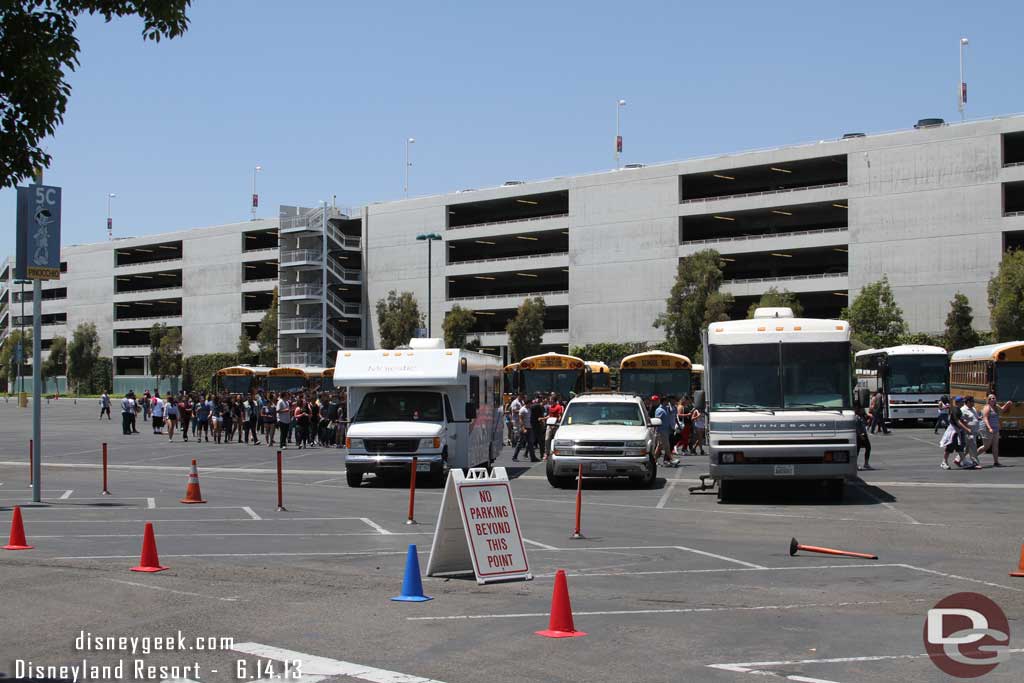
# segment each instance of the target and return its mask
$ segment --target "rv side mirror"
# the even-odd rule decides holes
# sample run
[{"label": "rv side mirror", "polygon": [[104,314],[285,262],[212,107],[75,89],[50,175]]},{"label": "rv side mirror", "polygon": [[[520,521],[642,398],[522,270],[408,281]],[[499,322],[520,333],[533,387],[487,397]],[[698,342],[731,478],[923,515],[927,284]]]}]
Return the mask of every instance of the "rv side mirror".
[{"label": "rv side mirror", "polygon": [[699,390],[694,393],[694,404],[697,409],[703,412],[705,410],[706,400],[705,392],[703,390]]},{"label": "rv side mirror", "polygon": [[658,427],[662,424],[662,420],[659,418],[652,418],[651,421],[651,425],[654,427]]},{"label": "rv side mirror", "polygon": [[467,402],[465,408],[465,414],[467,420],[472,420],[476,419],[477,415],[477,410],[476,405],[470,402]]},{"label": "rv side mirror", "polygon": [[554,417],[548,417],[546,420],[546,425],[549,426],[556,426],[558,423],[558,419]]}]

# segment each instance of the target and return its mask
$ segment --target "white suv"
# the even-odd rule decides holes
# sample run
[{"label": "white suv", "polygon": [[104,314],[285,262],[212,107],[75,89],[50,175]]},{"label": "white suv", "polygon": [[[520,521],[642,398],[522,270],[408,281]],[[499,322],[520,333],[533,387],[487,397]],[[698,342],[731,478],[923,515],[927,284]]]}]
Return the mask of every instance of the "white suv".
[{"label": "white suv", "polygon": [[649,486],[655,482],[657,467],[654,456],[655,430],[661,420],[649,418],[642,400],[635,395],[617,394],[585,394],[572,399],[567,406],[552,441],[551,451],[546,468],[547,479],[552,486],[560,488],[573,485],[581,464],[583,476],[606,477],[626,476],[638,484]]}]

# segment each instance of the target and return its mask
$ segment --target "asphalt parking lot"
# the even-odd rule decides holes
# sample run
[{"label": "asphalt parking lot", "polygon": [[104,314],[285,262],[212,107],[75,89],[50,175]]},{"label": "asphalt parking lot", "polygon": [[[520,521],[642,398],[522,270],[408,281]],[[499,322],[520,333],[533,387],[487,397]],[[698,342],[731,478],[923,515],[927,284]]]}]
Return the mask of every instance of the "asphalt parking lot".
[{"label": "asphalt parking lot", "polygon": [[[504,452],[497,464],[508,468],[534,580],[481,586],[471,579],[423,579],[430,603],[392,603],[401,586],[407,545],[416,543],[424,567],[441,496],[440,489],[418,489],[415,526],[406,526],[408,492],[401,483],[346,486],[342,449],[286,450],[283,512],[276,512],[275,450],[266,447],[168,442],[139,421],[140,435],[122,437],[119,421],[96,420],[96,402],[63,399],[44,408],[43,505],[28,504],[30,411],[0,402],[0,533],[6,533],[14,504],[21,504],[31,551],[0,551],[0,672],[13,677],[18,659],[38,665],[114,663],[142,659],[147,665],[174,667],[151,678],[221,681],[263,678],[282,671],[282,660],[303,659],[302,680],[439,681],[754,681],[756,676],[820,682],[949,680],[926,656],[922,635],[926,611],[947,595],[966,591],[984,594],[1000,605],[1010,621],[1012,656],[982,680],[1024,681],[1024,579],[1008,577],[1021,555],[1024,459],[1006,457],[1004,468],[944,472],[931,428],[907,427],[874,438],[873,470],[851,485],[844,503],[832,504],[812,486],[751,487],[734,503],[719,505],[714,495],[687,493],[706,468],[703,458],[686,458],[682,468],[661,470],[656,487],[637,490],[624,481],[587,481],[583,489],[582,540],[571,540],[575,492],[550,488],[540,465],[527,468]],[[79,651],[74,642],[82,630],[98,636],[199,636],[234,639],[227,650],[142,653]],[[546,626],[555,570],[566,569],[577,627],[588,636],[551,641],[533,634]],[[156,574],[135,573],[145,521],[153,521],[161,560],[171,570]],[[877,562],[788,552],[792,536],[804,543],[875,553]],[[191,458],[197,458],[205,505],[181,505]],[[100,445],[109,443],[110,497],[101,497]]]}]

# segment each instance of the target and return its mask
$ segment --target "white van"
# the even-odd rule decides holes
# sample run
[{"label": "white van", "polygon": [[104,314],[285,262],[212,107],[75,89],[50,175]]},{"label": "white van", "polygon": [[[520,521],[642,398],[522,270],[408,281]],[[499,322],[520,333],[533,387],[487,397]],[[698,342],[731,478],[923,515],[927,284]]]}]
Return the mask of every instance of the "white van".
[{"label": "white van", "polygon": [[349,486],[358,487],[367,472],[378,476],[408,474],[413,456],[417,457],[417,475],[433,485],[443,485],[449,467],[467,468],[489,465],[498,455],[502,442],[503,420],[501,398],[501,360],[496,356],[458,349],[445,349],[441,339],[412,339],[407,349],[385,350],[339,351],[334,376],[335,385],[347,387],[350,423],[346,436],[346,476]]}]

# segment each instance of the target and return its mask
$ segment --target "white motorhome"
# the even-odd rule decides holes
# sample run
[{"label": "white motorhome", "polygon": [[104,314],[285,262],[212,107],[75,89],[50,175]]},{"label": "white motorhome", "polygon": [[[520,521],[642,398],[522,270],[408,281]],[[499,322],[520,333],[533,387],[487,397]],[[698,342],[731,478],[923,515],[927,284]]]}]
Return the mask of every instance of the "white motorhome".
[{"label": "white motorhome", "polygon": [[845,480],[856,475],[857,449],[856,419],[852,409],[850,330],[847,321],[794,318],[790,308],[759,308],[753,319],[711,323],[704,336],[705,386],[707,401],[710,475],[719,482],[719,499],[724,501],[730,494],[735,480],[773,480],[814,479],[827,481],[830,495],[838,500],[843,495]]},{"label": "white motorhome", "polygon": [[335,386],[347,387],[350,424],[346,436],[346,475],[349,486],[359,486],[365,473],[381,475],[409,473],[413,456],[417,457],[417,478],[423,477],[432,485],[442,485],[450,467],[467,468],[489,465],[501,450],[503,423],[501,397],[501,360],[496,356],[458,349],[445,349],[440,339],[412,339],[407,349],[339,351],[334,374]]}]

